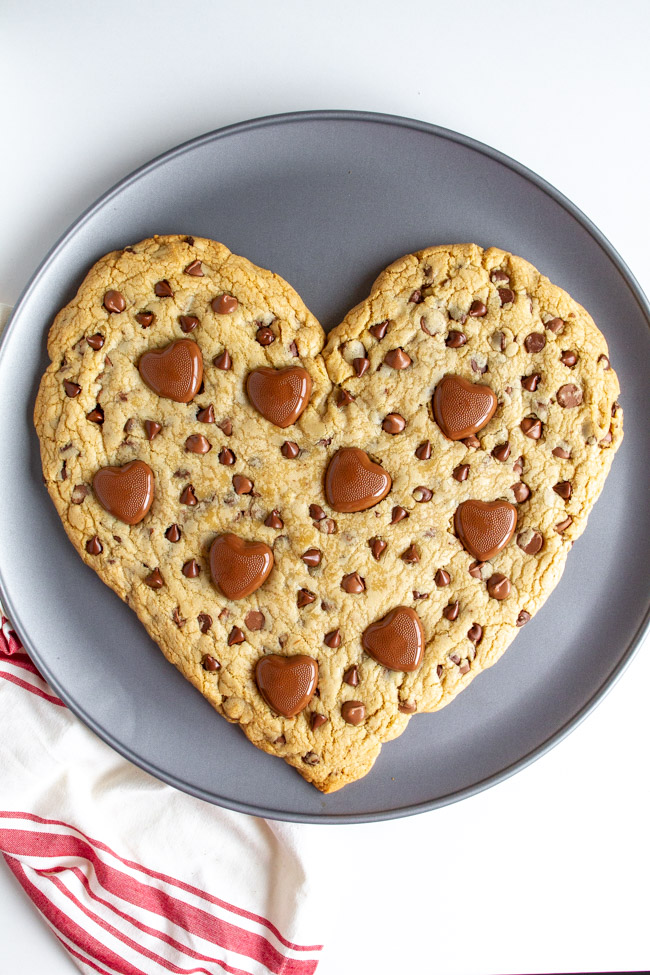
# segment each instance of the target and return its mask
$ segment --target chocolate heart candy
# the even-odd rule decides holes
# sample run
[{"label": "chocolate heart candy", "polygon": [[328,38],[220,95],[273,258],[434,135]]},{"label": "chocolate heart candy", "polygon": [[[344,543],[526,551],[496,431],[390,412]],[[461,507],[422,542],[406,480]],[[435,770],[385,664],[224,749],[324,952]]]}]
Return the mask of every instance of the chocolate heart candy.
[{"label": "chocolate heart candy", "polygon": [[227,598],[235,600],[250,595],[262,585],[270,574],[274,562],[272,550],[265,543],[256,541],[249,542],[231,533],[226,533],[215,538],[210,549],[210,568],[213,582]]},{"label": "chocolate heart candy", "polygon": [[469,500],[459,504],[454,517],[455,530],[464,548],[478,561],[485,561],[491,558],[504,548],[513,536],[517,522],[517,509],[511,504],[502,500],[487,502],[476,500]]},{"label": "chocolate heart candy", "polygon": [[450,374],[443,377],[436,387],[433,399],[433,410],[436,421],[447,438],[453,440],[459,440],[475,434],[485,426],[496,412],[497,398],[490,386],[472,383],[457,375]]},{"label": "chocolate heart candy", "polygon": [[312,658],[303,654],[286,657],[272,654],[259,658],[255,668],[255,680],[261,695],[272,710],[286,717],[292,718],[304,709],[314,695],[318,679],[318,663]]},{"label": "chocolate heart candy", "polygon": [[367,653],[379,663],[391,670],[408,672],[415,671],[421,664],[424,647],[424,632],[420,618],[413,609],[403,606],[398,606],[381,619],[367,627],[362,636],[362,644]]},{"label": "chocolate heart candy", "polygon": [[325,478],[325,493],[329,504],[337,512],[359,512],[372,507],[385,498],[391,489],[392,483],[390,475],[378,464],[373,462],[364,450],[352,447],[339,449],[329,463]]},{"label": "chocolate heart candy", "polygon": [[142,379],[157,395],[182,403],[188,403],[196,394],[200,388],[203,376],[203,365],[201,352],[198,345],[190,339],[177,339],[164,348],[146,352],[141,356],[138,367]]},{"label": "chocolate heart candy", "polygon": [[254,408],[266,419],[277,426],[284,428],[295,423],[307,406],[312,388],[312,380],[306,370],[297,365],[278,369],[263,367],[252,370],[247,377],[246,386],[249,399]]},{"label": "chocolate heart candy", "polygon": [[151,468],[143,461],[135,460],[121,467],[109,466],[99,469],[93,477],[93,489],[98,501],[106,511],[127,524],[134,525],[140,522],[145,517],[151,506],[154,494],[154,477]]}]

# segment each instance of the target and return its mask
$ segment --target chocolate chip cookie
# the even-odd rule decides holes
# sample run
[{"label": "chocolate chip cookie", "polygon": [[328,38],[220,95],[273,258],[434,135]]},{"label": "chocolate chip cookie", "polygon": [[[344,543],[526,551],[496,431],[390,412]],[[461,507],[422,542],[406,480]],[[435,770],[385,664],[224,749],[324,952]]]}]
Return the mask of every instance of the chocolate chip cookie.
[{"label": "chocolate chip cookie", "polygon": [[165,654],[229,721],[238,723],[257,747],[282,757],[322,791],[330,792],[368,773],[383,743],[401,734],[413,713],[440,709],[501,654],[558,583],[571,543],[583,531],[622,436],[622,412],[604,338],[584,309],[520,257],[470,244],[433,247],[398,260],[380,275],[368,296],[328,337],[287,282],[208,239],[159,236],[106,256],[92,268],[72,302],[59,313],[48,336],[51,364],[42,380],[35,409],[45,481],[68,534],[83,559],[132,607]]}]

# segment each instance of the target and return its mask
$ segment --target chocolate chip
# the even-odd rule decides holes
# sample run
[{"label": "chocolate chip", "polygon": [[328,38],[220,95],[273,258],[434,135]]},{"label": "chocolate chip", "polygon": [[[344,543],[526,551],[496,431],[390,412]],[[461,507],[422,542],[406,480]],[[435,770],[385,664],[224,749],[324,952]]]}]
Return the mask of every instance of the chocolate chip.
[{"label": "chocolate chip", "polygon": [[180,503],[189,506],[194,506],[198,504],[194,491],[192,484],[185,486],[180,496]]},{"label": "chocolate chip", "polygon": [[180,526],[175,523],[170,525],[165,532],[165,536],[170,542],[175,543],[179,542],[182,534]]},{"label": "chocolate chip", "polygon": [[544,327],[549,330],[555,334],[559,333],[563,330],[565,323],[561,318],[554,318],[544,323]]},{"label": "chocolate chip", "polygon": [[354,402],[355,398],[348,390],[341,389],[338,394],[337,399],[337,406],[341,408],[348,405],[353,402]]},{"label": "chocolate chip", "polygon": [[346,592],[350,594],[359,594],[365,591],[366,588],[364,580],[357,571],[344,575],[341,581],[341,588]]},{"label": "chocolate chip", "polygon": [[487,582],[487,589],[490,597],[500,601],[505,599],[510,595],[511,589],[511,584],[508,578],[501,573],[494,573]]},{"label": "chocolate chip", "polygon": [[387,542],[377,537],[376,537],[369,540],[368,544],[369,544],[373,557],[378,561],[387,547]]},{"label": "chocolate chip", "polygon": [[164,585],[164,580],[158,568],[155,568],[150,574],[145,577],[144,581],[146,585],[155,590],[161,589]]},{"label": "chocolate chip", "polygon": [[357,377],[361,377],[368,371],[370,364],[369,358],[363,357],[358,357],[353,359],[353,367],[357,376]]},{"label": "chocolate chip", "polygon": [[338,648],[341,644],[341,638],[340,631],[338,628],[334,630],[327,633],[324,637],[324,643],[329,647],[334,649]]},{"label": "chocolate chip", "polygon": [[398,705],[398,710],[400,713],[409,714],[415,713],[417,710],[417,704],[408,702],[400,702]]},{"label": "chocolate chip", "polygon": [[518,534],[517,539],[517,544],[527,555],[535,555],[543,548],[544,540],[542,533],[536,530],[527,529],[527,530]]},{"label": "chocolate chip", "polygon": [[66,380],[65,379],[63,383],[66,395],[71,398],[78,396],[81,391],[81,386],[73,382]]},{"label": "chocolate chip", "polygon": [[135,320],[144,328],[149,328],[152,324],[154,320],[154,314],[150,312],[140,312],[135,315]]},{"label": "chocolate chip", "polygon": [[483,302],[479,300],[474,300],[469,309],[469,315],[472,317],[484,317],[487,313],[487,307]]},{"label": "chocolate chip", "polygon": [[289,345],[288,347],[289,351],[293,358],[294,357],[298,357],[299,353],[297,346],[295,341],[292,341]]},{"label": "chocolate chip", "polygon": [[218,457],[219,463],[225,466],[232,466],[236,460],[236,456],[233,451],[229,448],[223,447],[220,451]]},{"label": "chocolate chip", "polygon": [[197,578],[201,571],[199,563],[194,558],[185,562],[182,567],[182,573],[187,578]]},{"label": "chocolate chip", "polygon": [[83,484],[79,484],[74,487],[71,496],[71,502],[74,504],[81,504],[84,500],[88,494],[88,488]]},{"label": "chocolate chip", "polygon": [[501,306],[511,303],[515,302],[515,292],[508,288],[499,288],[498,290]]},{"label": "chocolate chip", "polygon": [[412,358],[400,347],[388,352],[384,358],[384,363],[395,370],[401,370],[405,369],[412,364]]},{"label": "chocolate chip", "polygon": [[197,411],[196,418],[200,423],[211,424],[215,423],[215,415],[213,405],[209,404],[206,408],[201,408]]},{"label": "chocolate chip", "polygon": [[611,443],[613,438],[612,430],[611,428],[599,442],[600,447],[605,447]]},{"label": "chocolate chip", "polygon": [[503,271],[499,269],[497,269],[493,271],[492,270],[490,278],[492,282],[496,284],[501,283],[509,283],[510,279],[508,274]]},{"label": "chocolate chip", "polygon": [[531,620],[531,614],[525,610],[521,610],[518,615],[516,622],[516,626],[520,627],[524,625]]},{"label": "chocolate chip", "polygon": [[578,356],[573,350],[567,350],[563,351],[560,357],[560,361],[566,366],[572,369],[576,364],[578,360]]},{"label": "chocolate chip", "polygon": [[526,390],[533,393],[536,389],[541,379],[541,374],[532,374],[528,376],[522,377],[521,381],[522,387]]},{"label": "chocolate chip", "polygon": [[499,331],[495,331],[492,335],[490,339],[491,344],[495,351],[502,352],[506,349],[506,341],[504,333]]},{"label": "chocolate chip", "polygon": [[415,455],[418,459],[422,460],[426,460],[430,459],[431,455],[431,446],[430,441],[426,440],[417,447],[415,451]]},{"label": "chocolate chip", "polygon": [[126,307],[126,303],[123,295],[119,292],[115,290],[109,290],[104,294],[103,304],[106,310],[111,313],[120,313],[124,311]]},{"label": "chocolate chip", "polygon": [[181,329],[186,334],[191,332],[197,328],[200,323],[199,319],[194,316],[189,316],[183,315],[179,317]]},{"label": "chocolate chip", "polygon": [[184,273],[191,276],[204,276],[200,260],[194,260],[184,268]]},{"label": "chocolate chip", "polygon": [[409,303],[413,303],[418,304],[423,302],[424,300],[422,293],[420,289],[415,289],[412,293],[409,298]]},{"label": "chocolate chip", "polygon": [[570,499],[572,495],[572,485],[570,481],[559,481],[553,488],[554,492],[558,494],[565,501]]},{"label": "chocolate chip", "polygon": [[280,449],[283,456],[288,459],[294,459],[300,454],[300,449],[296,443],[289,441],[285,441],[282,445]]},{"label": "chocolate chip", "polygon": [[530,488],[525,483],[520,481],[513,485],[512,484],[512,489],[515,499],[519,503],[523,503],[530,497],[531,493]]},{"label": "chocolate chip", "polygon": [[144,420],[145,435],[147,440],[151,441],[160,433],[162,429],[162,425],[156,421],[150,420]]},{"label": "chocolate chip", "polygon": [[412,590],[413,600],[422,599],[428,599],[430,594],[427,592],[420,592],[416,590]]},{"label": "chocolate chip", "polygon": [[462,438],[461,442],[468,448],[480,448],[481,444],[478,438],[474,435],[471,435],[465,438]]},{"label": "chocolate chip", "polygon": [[343,681],[350,686],[356,687],[359,683],[358,668],[355,664],[345,670],[343,677]]},{"label": "chocolate chip", "polygon": [[466,464],[462,464],[455,467],[452,473],[453,478],[459,482],[463,482],[468,478],[470,470],[470,465]]},{"label": "chocolate chip", "polygon": [[103,550],[103,546],[98,536],[95,535],[87,541],[85,547],[88,554],[95,555],[101,554]]},{"label": "chocolate chip", "polygon": [[234,312],[238,306],[238,299],[228,294],[222,294],[211,300],[211,307],[214,312],[220,314],[230,314]]},{"label": "chocolate chip", "polygon": [[297,604],[298,608],[302,608],[305,606],[314,602],[316,598],[315,594],[307,589],[302,588],[298,591],[297,598]]},{"label": "chocolate chip", "polygon": [[366,709],[364,703],[357,701],[345,701],[341,708],[341,714],[345,722],[355,726],[363,722],[366,716]]},{"label": "chocolate chip", "polygon": [[258,343],[262,346],[268,346],[274,342],[276,337],[271,329],[268,326],[262,325],[258,327],[255,338]]},{"label": "chocolate chip", "polygon": [[476,623],[473,623],[467,634],[468,639],[477,646],[481,642],[483,635],[483,630],[482,626]]},{"label": "chocolate chip", "polygon": [[418,503],[426,503],[432,500],[433,494],[432,490],[425,486],[417,486],[412,493],[414,500]]},{"label": "chocolate chip", "polygon": [[479,561],[473,561],[468,568],[469,574],[474,578],[478,579],[482,579],[482,571],[487,563]]},{"label": "chocolate chip", "polygon": [[523,474],[524,468],[524,457],[520,456],[515,462],[513,466],[513,472],[519,475]]},{"label": "chocolate chip", "polygon": [[315,504],[310,504],[309,508],[309,512],[310,518],[316,521],[320,521],[326,517],[325,511],[319,505]]},{"label": "chocolate chip", "polygon": [[204,655],[202,659],[202,665],[204,669],[210,672],[217,672],[220,668],[220,664],[215,658],[210,655]]},{"label": "chocolate chip", "polygon": [[232,423],[230,419],[227,418],[217,423],[217,425],[222,431],[226,436],[231,436],[233,429]]},{"label": "chocolate chip", "polygon": [[321,714],[314,712],[311,716],[311,727],[312,731],[316,730],[327,722],[328,718]]},{"label": "chocolate chip", "polygon": [[369,327],[369,331],[378,341],[384,338],[387,332],[389,325],[389,319],[382,322]]},{"label": "chocolate chip", "polygon": [[434,577],[434,581],[437,587],[441,588],[445,587],[450,584],[451,579],[449,574],[446,570],[442,569],[438,569]]},{"label": "chocolate chip", "polygon": [[559,446],[557,446],[552,450],[552,454],[557,457],[561,459],[570,459],[571,455],[571,451]]},{"label": "chocolate chip", "polygon": [[319,565],[322,559],[322,552],[314,547],[305,551],[301,558],[306,565],[311,567],[315,567]]},{"label": "chocolate chip", "polygon": [[284,528],[284,523],[281,518],[277,509],[273,509],[269,514],[265,520],[264,523],[267,527],[278,530]]},{"label": "chocolate chip", "polygon": [[555,526],[555,531],[559,534],[561,534],[568,529],[573,522],[573,517],[569,516]]},{"label": "chocolate chip", "polygon": [[164,279],[154,284],[154,292],[156,296],[162,298],[173,297],[173,291],[168,280]]},{"label": "chocolate chip", "polygon": [[535,416],[530,416],[523,419],[520,424],[520,427],[523,433],[531,439],[538,440],[542,435],[543,426],[541,421]]},{"label": "chocolate chip", "polygon": [[510,445],[508,441],[503,443],[495,446],[492,451],[492,455],[496,459],[501,462],[505,462],[510,455],[511,450]]},{"label": "chocolate chip", "polygon": [[313,766],[319,763],[320,759],[318,755],[315,752],[311,751],[302,757],[303,762],[308,765]]},{"label": "chocolate chip", "polygon": [[574,408],[580,406],[583,400],[583,394],[581,389],[574,384],[565,384],[558,390],[556,395],[558,404],[563,408]]},{"label": "chocolate chip", "polygon": [[208,632],[212,625],[212,619],[210,615],[206,613],[200,613],[197,618],[199,625],[200,631],[204,634]]},{"label": "chocolate chip", "polygon": [[413,543],[401,554],[400,558],[407,564],[416,564],[420,562],[420,556],[416,547]]},{"label": "chocolate chip", "polygon": [[277,745],[282,745],[286,744],[286,739],[284,735],[281,735],[272,742]]},{"label": "chocolate chip", "polygon": [[86,414],[86,419],[90,421],[101,425],[104,421],[104,412],[101,406],[97,405],[93,410]]},{"label": "chocolate chip", "polygon": [[401,433],[405,429],[406,421],[400,414],[394,413],[389,413],[382,422],[382,427],[385,432],[393,435]]},{"label": "chocolate chip", "polygon": [[210,443],[204,435],[200,434],[195,434],[188,437],[185,442],[185,447],[186,451],[198,454],[204,454],[208,452],[212,449]]},{"label": "chocolate chip", "polygon": [[445,345],[450,348],[459,348],[465,345],[467,341],[465,334],[456,330],[450,330],[445,341]]},{"label": "chocolate chip", "polygon": [[460,605],[458,599],[444,607],[442,613],[445,618],[450,621],[454,621],[458,618]]},{"label": "chocolate chip", "polygon": [[96,333],[86,338],[87,343],[92,349],[96,351],[101,349],[105,342],[104,336],[100,333]]},{"label": "chocolate chip", "polygon": [[603,370],[607,370],[611,368],[609,359],[605,354],[600,354],[597,360],[598,363],[603,363]]},{"label": "chocolate chip", "polygon": [[395,524],[399,522],[404,519],[409,517],[409,513],[401,506],[394,506],[392,510],[391,519],[391,524]]},{"label": "chocolate chip", "polygon": [[526,338],[524,342],[524,346],[527,352],[533,354],[541,352],[544,348],[546,343],[546,339],[544,333],[532,332]]},{"label": "chocolate chip", "polygon": [[232,479],[233,486],[235,491],[238,495],[243,495],[252,493],[254,485],[253,481],[244,475],[235,474]]},{"label": "chocolate chip", "polygon": [[231,630],[227,640],[229,646],[240,644],[244,642],[246,638],[243,631],[240,627],[235,626]]}]

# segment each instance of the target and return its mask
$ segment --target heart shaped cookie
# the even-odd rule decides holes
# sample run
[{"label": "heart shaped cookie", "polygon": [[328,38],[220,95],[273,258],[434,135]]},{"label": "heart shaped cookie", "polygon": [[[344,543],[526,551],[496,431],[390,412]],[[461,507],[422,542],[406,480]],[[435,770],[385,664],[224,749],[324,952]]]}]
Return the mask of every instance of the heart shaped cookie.
[{"label": "heart shaped cookie", "polygon": [[368,296],[327,336],[287,282],[210,240],[172,236],[154,238],[107,256],[92,269],[74,300],[59,313],[49,334],[50,365],[41,383],[35,410],[46,484],[71,539],[84,560],[136,611],[165,654],[225,717],[238,723],[257,747],[283,758],[325,793],[367,774],[384,742],[402,732],[414,712],[437,711],[498,658],[558,582],[573,540],[582,532],[622,437],[622,413],[604,339],[585,310],[520,257],[470,244],[433,247],[400,259],[380,275]]}]

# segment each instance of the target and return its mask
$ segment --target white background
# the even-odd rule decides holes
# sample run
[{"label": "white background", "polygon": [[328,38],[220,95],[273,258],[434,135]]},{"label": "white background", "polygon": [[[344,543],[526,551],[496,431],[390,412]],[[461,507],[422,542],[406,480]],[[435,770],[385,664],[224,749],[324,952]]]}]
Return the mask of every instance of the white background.
[{"label": "white background", "polygon": [[[208,2],[2,0],[0,75],[3,147],[0,157],[0,302],[13,303],[38,262],[67,225],[108,186],[155,154],[203,132],[242,119],[298,109],[366,109],[415,117],[456,129],[508,153],[548,179],[590,216],[619,250],[647,292],[650,288],[650,200],[648,191],[650,63],[648,45],[650,6],[645,0],[605,2],[471,0],[421,3],[287,0]],[[647,827],[650,656],[642,650],[623,679],[588,721],[551,754],[506,783],[461,804],[409,820],[364,827],[338,827],[340,860],[322,865],[333,925],[319,975],[391,975],[406,972],[480,975],[644,969],[650,967],[647,918],[650,833]],[[67,975],[76,971],[4,866],[0,870],[0,973]]]}]

